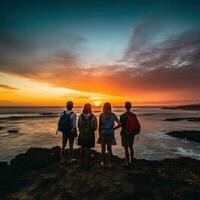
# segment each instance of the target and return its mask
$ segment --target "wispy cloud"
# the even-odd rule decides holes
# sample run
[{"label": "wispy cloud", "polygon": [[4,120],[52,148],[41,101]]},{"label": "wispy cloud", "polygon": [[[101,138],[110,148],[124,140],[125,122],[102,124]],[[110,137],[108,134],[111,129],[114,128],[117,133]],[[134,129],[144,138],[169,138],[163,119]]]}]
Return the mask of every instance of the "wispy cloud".
[{"label": "wispy cloud", "polygon": [[2,89],[11,90],[19,90],[19,89],[5,84],[0,84],[0,88]]},{"label": "wispy cloud", "polygon": [[[128,47],[125,52],[122,60],[128,62],[128,64],[136,68],[141,68],[146,70],[150,70],[161,67],[177,67],[193,65],[194,66],[199,66],[199,62],[200,42],[200,31],[199,26],[194,27],[191,29],[187,30],[177,33],[170,34],[165,23],[161,23],[160,19],[155,19],[155,17],[143,20],[136,24],[132,32],[132,35]],[[172,25],[173,23],[169,24]]]}]

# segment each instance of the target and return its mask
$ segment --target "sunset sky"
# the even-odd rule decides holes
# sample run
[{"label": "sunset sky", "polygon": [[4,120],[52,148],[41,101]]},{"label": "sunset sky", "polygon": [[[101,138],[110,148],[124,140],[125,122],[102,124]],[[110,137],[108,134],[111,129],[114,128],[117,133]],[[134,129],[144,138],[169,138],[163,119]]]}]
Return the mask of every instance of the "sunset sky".
[{"label": "sunset sky", "polygon": [[77,0],[59,0],[55,1],[49,0],[28,0],[20,1],[2,0],[0,4],[0,18],[1,22],[0,31],[0,105],[62,105],[68,100],[72,100],[78,105],[89,102],[96,106],[108,100],[115,105],[120,105],[128,99],[138,105],[173,105],[199,103],[200,99],[200,1],[168,0],[142,0],[138,1],[96,0],[91,1]]}]

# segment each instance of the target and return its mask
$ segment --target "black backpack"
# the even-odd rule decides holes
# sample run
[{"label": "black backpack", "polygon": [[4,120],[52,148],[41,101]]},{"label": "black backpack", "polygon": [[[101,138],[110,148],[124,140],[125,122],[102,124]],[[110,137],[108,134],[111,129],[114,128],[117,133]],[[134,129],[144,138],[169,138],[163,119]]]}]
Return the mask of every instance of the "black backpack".
[{"label": "black backpack", "polygon": [[71,120],[70,117],[73,112],[72,112],[68,114],[64,111],[62,116],[60,118],[58,122],[58,130],[62,132],[70,132],[72,128]]}]

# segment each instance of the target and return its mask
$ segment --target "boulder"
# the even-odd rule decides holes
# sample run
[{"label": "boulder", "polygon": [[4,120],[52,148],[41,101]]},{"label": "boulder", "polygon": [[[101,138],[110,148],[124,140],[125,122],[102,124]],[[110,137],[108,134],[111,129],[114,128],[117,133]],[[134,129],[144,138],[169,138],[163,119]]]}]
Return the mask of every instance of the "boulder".
[{"label": "boulder", "polygon": [[60,147],[53,147],[52,149],[42,148],[30,148],[26,153],[17,155],[14,159],[11,160],[11,166],[16,168],[25,169],[38,169],[49,165],[54,162],[59,161],[60,149]]}]

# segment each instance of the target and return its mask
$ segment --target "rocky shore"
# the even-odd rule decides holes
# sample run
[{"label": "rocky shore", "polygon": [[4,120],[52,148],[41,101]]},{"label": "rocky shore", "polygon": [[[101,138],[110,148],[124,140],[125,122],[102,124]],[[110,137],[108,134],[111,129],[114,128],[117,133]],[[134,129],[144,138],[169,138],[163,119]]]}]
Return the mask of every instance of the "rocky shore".
[{"label": "rocky shore", "polygon": [[73,156],[76,160],[69,164],[59,164],[59,147],[55,147],[51,149],[35,148],[29,149],[25,154],[21,154],[12,160],[8,166],[7,163],[0,163],[0,200],[7,199],[13,200],[22,199],[30,200],[35,199],[75,199],[85,200],[89,199],[94,200],[121,199],[125,200],[134,199],[148,200],[177,199],[200,199],[200,161],[193,159],[184,157],[175,159],[167,159],[159,161],[135,160],[135,164],[128,169],[122,166],[123,160],[114,156],[113,159],[114,165],[112,169],[102,168],[100,164],[100,154],[94,151],[92,155],[92,164],[90,168],[83,167],[79,162],[79,150],[74,150]]},{"label": "rocky shore", "polygon": [[173,122],[179,121],[183,121],[196,122],[200,122],[200,117],[184,117],[180,118],[167,118],[163,121],[175,121]]},{"label": "rocky shore", "polygon": [[184,105],[180,106],[168,107],[163,107],[163,109],[176,109],[187,110],[200,111],[200,104],[195,104],[191,105]]},{"label": "rocky shore", "polygon": [[167,135],[171,135],[170,136],[182,139],[185,139],[191,141],[200,143],[200,131],[190,130],[186,130],[182,131],[176,131],[168,132]]}]

